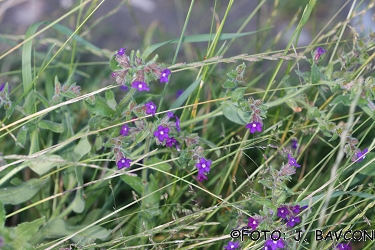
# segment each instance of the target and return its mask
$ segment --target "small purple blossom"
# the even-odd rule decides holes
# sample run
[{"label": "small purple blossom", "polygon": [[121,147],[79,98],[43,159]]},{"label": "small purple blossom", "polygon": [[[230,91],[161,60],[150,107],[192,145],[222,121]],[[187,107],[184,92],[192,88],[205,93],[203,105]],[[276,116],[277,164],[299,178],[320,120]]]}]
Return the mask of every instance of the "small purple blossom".
[{"label": "small purple blossom", "polygon": [[290,217],[287,223],[287,226],[292,227],[296,226],[294,225],[300,223],[300,217],[296,216],[297,217]]},{"label": "small purple blossom", "polygon": [[157,129],[154,133],[154,136],[158,138],[160,142],[162,142],[166,139],[169,138],[169,128],[167,127],[165,127],[161,125],[159,125]]},{"label": "small purple blossom", "polygon": [[120,135],[125,136],[129,135],[129,126],[126,124],[122,126],[120,131]]},{"label": "small purple blossom", "polygon": [[2,83],[1,85],[0,83],[0,92],[2,92],[4,90],[6,83]]},{"label": "small purple blossom", "polygon": [[177,91],[176,94],[176,98],[177,98],[182,95],[182,94],[184,91],[185,90],[181,90],[181,89]]},{"label": "small purple blossom", "polygon": [[126,158],[121,158],[117,163],[118,168],[119,170],[125,167],[125,168],[129,168],[130,166],[131,160]]},{"label": "small purple blossom", "polygon": [[287,215],[291,214],[290,213],[286,206],[282,206],[278,208],[277,209],[277,216],[285,219]]},{"label": "small purple blossom", "polygon": [[126,48],[120,48],[117,53],[117,55],[121,56],[125,54]]},{"label": "small purple blossom", "polygon": [[356,153],[356,162],[360,162],[361,161],[365,158],[365,154],[368,152],[368,148],[365,148],[362,152],[360,151]]},{"label": "small purple blossom", "polygon": [[298,205],[294,205],[296,206],[291,206],[290,208],[293,213],[295,214],[299,214],[301,210],[301,207]]},{"label": "small purple blossom", "polygon": [[290,146],[294,149],[297,149],[298,147],[298,140],[296,139],[292,139],[291,142],[292,146]]},{"label": "small purple blossom", "polygon": [[340,250],[352,250],[352,246],[351,248],[350,243],[339,243],[336,247],[335,249]]},{"label": "small purple blossom", "polygon": [[173,112],[167,112],[167,116],[170,118],[173,118],[174,115]]},{"label": "small purple blossom", "polygon": [[288,159],[289,159],[288,163],[292,166],[296,167],[297,168],[302,167],[295,161],[297,160],[289,155],[291,154],[288,154]]},{"label": "small purple blossom", "polygon": [[165,83],[163,82],[167,83],[169,79],[168,78],[171,73],[171,70],[167,68],[165,69],[161,72],[160,81],[160,83]]},{"label": "small purple blossom", "polygon": [[239,242],[230,241],[225,247],[224,245],[224,249],[228,250],[232,250],[239,249],[240,245],[239,247]]},{"label": "small purple blossom", "polygon": [[248,124],[247,123],[246,128],[248,128],[250,131],[250,133],[255,133],[256,131],[261,132],[262,132],[262,128],[263,124],[259,122],[252,122]]},{"label": "small purple blossom", "polygon": [[172,147],[176,145],[177,144],[177,140],[173,137],[171,138],[166,138],[166,146],[168,147]]},{"label": "small purple blossom", "polygon": [[254,230],[256,229],[258,225],[258,221],[252,217],[251,217],[249,218],[248,219],[248,227],[249,227],[253,228],[251,229]]},{"label": "small purple blossom", "polygon": [[146,114],[150,114],[154,116],[156,111],[156,105],[152,102],[151,101],[145,104],[146,109],[147,107]]},{"label": "small purple blossom", "polygon": [[121,85],[120,88],[120,90],[124,91],[128,91],[129,89],[129,87],[125,85]]},{"label": "small purple blossom", "polygon": [[319,47],[315,50],[314,55],[314,61],[317,62],[318,62],[320,58],[323,54],[327,52],[327,51],[323,49],[320,47]]},{"label": "small purple blossom", "polygon": [[281,249],[285,247],[285,244],[283,240],[281,239],[280,239],[276,241],[270,239],[266,241],[263,249],[266,250],[274,250]]},{"label": "small purple blossom", "polygon": [[203,181],[208,179],[208,177],[204,174],[202,174],[198,173],[197,178],[197,179],[199,182],[203,182]]},{"label": "small purple blossom", "polygon": [[131,88],[132,87],[138,90],[139,91],[148,91],[150,90],[146,83],[144,82],[139,81],[135,81],[131,84]]},{"label": "small purple blossom", "polygon": [[200,174],[207,173],[210,171],[210,167],[212,162],[212,160],[206,160],[206,159],[202,157],[199,162],[200,163],[196,163],[196,168],[197,166],[198,171]]}]

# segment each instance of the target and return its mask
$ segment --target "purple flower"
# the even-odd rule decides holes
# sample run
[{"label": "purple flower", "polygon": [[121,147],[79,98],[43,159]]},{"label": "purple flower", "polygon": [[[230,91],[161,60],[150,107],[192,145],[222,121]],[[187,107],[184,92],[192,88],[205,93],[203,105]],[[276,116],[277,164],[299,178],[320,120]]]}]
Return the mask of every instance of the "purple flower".
[{"label": "purple flower", "polygon": [[288,154],[289,163],[288,161],[288,163],[292,166],[296,167],[297,168],[301,167],[298,163],[297,165],[296,159],[290,156],[290,154]]},{"label": "purple flower", "polygon": [[168,147],[172,147],[176,145],[177,144],[177,140],[173,137],[171,138],[166,138],[166,146]]},{"label": "purple flower", "polygon": [[168,78],[171,73],[171,70],[170,70],[168,68],[164,69],[161,73],[160,79],[160,83],[165,83],[163,82],[167,83],[168,82]]},{"label": "purple flower", "polygon": [[239,248],[240,246],[239,247],[239,242],[235,242],[232,241],[228,242],[229,243],[225,246],[223,247],[227,250],[234,250]]},{"label": "purple flower", "polygon": [[315,50],[314,55],[314,61],[317,62],[318,62],[320,58],[323,54],[327,52],[327,51],[323,49],[320,47],[319,47]]},{"label": "purple flower", "polygon": [[290,214],[290,213],[286,206],[282,206],[276,209],[278,210],[277,215],[278,216],[282,218],[286,218],[286,216]]},{"label": "purple flower", "polygon": [[165,127],[161,125],[159,125],[157,130],[154,132],[154,136],[158,138],[160,142],[162,142],[166,139],[169,138],[169,128],[167,127]]},{"label": "purple flower", "polygon": [[270,240],[268,240],[266,241],[263,249],[268,250],[272,250],[281,249],[285,247],[285,244],[283,240],[281,239],[280,239],[276,241]]},{"label": "purple flower", "polygon": [[167,115],[169,118],[173,118],[174,115],[173,112],[168,112]]},{"label": "purple flower", "polygon": [[122,126],[120,131],[120,135],[125,136],[127,136],[129,133],[129,126],[126,124]]},{"label": "purple flower", "polygon": [[259,122],[252,122],[248,124],[247,123],[246,128],[250,129],[250,133],[255,133],[256,131],[261,132],[262,132],[262,128],[263,124]]},{"label": "purple flower", "polygon": [[120,48],[117,53],[117,55],[121,56],[125,54],[126,48]]},{"label": "purple flower", "polygon": [[152,102],[151,101],[145,104],[146,109],[147,107],[146,114],[150,114],[154,116],[156,111],[156,105]]},{"label": "purple flower", "polygon": [[290,146],[294,149],[297,149],[298,145],[298,140],[296,139],[292,139],[291,142],[292,146]]},{"label": "purple flower", "polygon": [[296,206],[291,206],[290,208],[293,213],[295,214],[299,214],[301,210],[301,207],[298,205],[294,205]]},{"label": "purple flower", "polygon": [[212,160],[206,160],[206,159],[202,157],[199,162],[200,163],[196,163],[196,166],[198,170],[198,173],[202,174],[204,173],[208,173],[210,170],[210,166],[212,162]]},{"label": "purple flower", "polygon": [[300,219],[297,215],[296,217],[292,217],[288,220],[287,225],[287,226],[292,227],[296,226],[294,225],[300,223]]},{"label": "purple flower", "polygon": [[202,174],[198,173],[197,178],[198,181],[201,182],[204,180],[207,180],[209,178],[204,174]]},{"label": "purple flower", "polygon": [[125,167],[125,168],[129,168],[130,166],[131,160],[126,158],[121,158],[117,163],[118,168],[119,170]]},{"label": "purple flower", "polygon": [[256,229],[258,225],[258,221],[252,217],[251,217],[249,218],[248,219],[248,227],[249,227],[253,228],[251,229],[254,230]]},{"label": "purple flower", "polygon": [[150,90],[146,83],[144,82],[139,81],[135,81],[131,84],[131,88],[132,87],[138,90],[139,91],[148,91]]},{"label": "purple flower", "polygon": [[1,83],[3,84],[0,84],[0,91],[1,93],[4,89],[6,84],[5,83]]},{"label": "purple flower", "polygon": [[177,99],[180,95],[181,97],[181,95],[184,91],[185,90],[181,90],[181,89],[177,91],[176,93],[176,97]]},{"label": "purple flower", "polygon": [[356,152],[356,162],[360,162],[361,161],[365,158],[365,154],[368,152],[368,148],[366,148],[361,152],[360,150],[357,154]]},{"label": "purple flower", "polygon": [[120,88],[120,90],[124,91],[128,91],[129,89],[129,87],[125,85],[121,85]]},{"label": "purple flower", "polygon": [[352,246],[351,248],[350,243],[339,243],[336,247],[335,249],[340,250],[352,250]]}]

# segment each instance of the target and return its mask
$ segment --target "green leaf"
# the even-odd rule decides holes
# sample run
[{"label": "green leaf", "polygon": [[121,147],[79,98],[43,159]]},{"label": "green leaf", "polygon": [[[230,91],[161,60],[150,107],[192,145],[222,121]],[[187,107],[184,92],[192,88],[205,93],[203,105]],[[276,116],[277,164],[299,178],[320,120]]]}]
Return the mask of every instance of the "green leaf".
[{"label": "green leaf", "polygon": [[373,159],[375,158],[375,153],[371,152],[367,152],[369,153],[366,153],[365,158],[361,161],[354,164],[353,163],[353,167],[355,166],[356,170],[357,169],[361,168],[366,165],[368,165],[363,169],[358,173],[365,175],[370,176],[375,176],[375,161],[373,161],[370,163],[369,162]]},{"label": "green leaf", "polygon": [[[82,188],[77,190],[75,198],[72,203],[72,207],[74,212],[78,213],[82,213],[84,211],[85,205],[85,201],[83,197],[83,190]],[[83,184],[83,180],[82,167],[80,166],[75,166],[75,173],[78,186],[82,186]]]},{"label": "green leaf", "polygon": [[6,110],[6,117],[9,119],[17,105],[16,103],[12,103],[10,107],[7,109]]},{"label": "green leaf", "polygon": [[5,218],[6,213],[2,202],[0,200],[0,229],[4,228],[5,222],[6,216]]},{"label": "green leaf", "polygon": [[159,183],[155,178],[153,174],[150,174],[150,180],[147,184],[146,189],[146,195],[150,194],[152,192],[153,194],[146,197],[144,201],[145,203],[145,207],[148,208],[150,208],[146,211],[149,216],[155,216],[160,214],[161,212],[159,208],[160,198],[160,191],[154,193],[154,191],[158,190],[158,183]]},{"label": "green leaf", "polygon": [[134,189],[137,193],[141,195],[143,192],[143,187],[141,178],[137,176],[131,176],[127,174],[124,174],[120,176],[120,177],[124,182]]},{"label": "green leaf", "polygon": [[117,70],[118,68],[118,62],[116,60],[116,55],[113,55],[110,60],[110,67],[112,70],[113,71]]},{"label": "green leaf", "polygon": [[222,85],[223,88],[226,89],[232,89],[236,87],[237,85],[234,81],[228,80],[226,80]]},{"label": "green leaf", "polygon": [[[212,41],[214,38],[216,34],[198,34],[200,35],[195,35],[183,37],[182,42],[205,42]],[[180,39],[174,39],[152,45],[148,46],[142,55],[142,59],[146,60],[149,55],[154,52],[158,48],[170,43],[178,43]],[[250,34],[254,34],[261,31],[272,28],[273,27],[266,27],[266,28],[256,31],[241,33],[222,33],[219,38],[218,40],[226,40],[240,37],[250,35]]]},{"label": "green leaf", "polygon": [[46,173],[52,169],[53,167],[61,165],[65,165],[64,160],[61,156],[57,155],[51,155],[45,156],[47,155],[42,155],[37,158],[33,158],[35,159],[29,161],[30,164],[29,167],[40,176]]},{"label": "green leaf", "polygon": [[249,122],[250,118],[250,115],[248,114],[244,114],[246,113],[239,108],[239,107],[234,105],[233,103],[227,101],[222,103],[223,109],[223,113],[226,118],[233,122],[241,125],[245,125]]},{"label": "green leaf", "polygon": [[43,217],[38,219],[31,222],[26,222],[18,225],[15,229],[16,239],[12,242],[12,246],[16,249],[30,249],[31,245],[26,241],[28,241],[37,233],[40,226],[45,223],[45,217]]},{"label": "green leaf", "polygon": [[248,88],[246,87],[240,87],[242,88],[238,88],[232,92],[231,99],[233,102],[237,102],[239,99],[243,99],[245,91]]},{"label": "green leaf", "polygon": [[81,138],[79,142],[75,148],[74,149],[73,154],[73,158],[72,156],[73,161],[78,161],[84,156],[91,151],[91,145],[88,140],[87,136],[82,138]]},{"label": "green leaf", "polygon": [[30,92],[25,99],[25,101],[23,107],[26,114],[30,114],[34,113],[35,105],[36,96],[34,92]]},{"label": "green leaf", "polygon": [[251,194],[250,196],[252,201],[253,201],[259,204],[263,205],[267,207],[275,210],[276,209],[276,205],[269,199],[265,198],[255,194]]},{"label": "green leaf", "polygon": [[60,133],[64,132],[64,126],[65,125],[61,124],[46,120],[42,120],[38,122],[38,127],[42,129],[46,129],[57,133]]},{"label": "green leaf", "polygon": [[24,125],[24,126],[21,127],[17,134],[17,142],[19,142],[23,147],[25,144],[27,139],[28,127]]},{"label": "green leaf", "polygon": [[116,113],[114,110],[109,107],[105,99],[101,97],[97,96],[93,104],[89,103],[93,101],[86,99],[85,98],[84,102],[90,112],[96,115],[101,115],[111,117],[113,117]]},{"label": "green leaf", "polygon": [[196,88],[199,84],[202,78],[202,76],[201,76],[188,87],[171,106],[170,109],[174,109],[180,107],[187,99],[190,95]]},{"label": "green leaf", "polygon": [[[83,228],[87,225],[74,226],[70,226],[60,219],[56,219],[51,221],[50,221],[42,228],[38,234],[38,238],[58,238],[71,235]],[[101,240],[105,240],[109,235],[111,231],[97,225],[94,225],[73,237],[72,239],[75,243],[79,243],[81,245],[85,245],[91,243],[97,239]]]},{"label": "green leaf", "polygon": [[113,110],[115,111],[116,109],[117,103],[115,99],[115,96],[112,90],[107,90],[105,93],[105,97],[107,101],[107,105]]},{"label": "green leaf", "polygon": [[313,64],[311,68],[311,78],[312,84],[315,84],[319,82],[320,78],[320,71],[317,65],[315,64]]},{"label": "green leaf", "polygon": [[[24,43],[24,44],[22,48],[22,81],[24,94],[26,94],[31,90],[32,78],[32,67],[31,63],[32,57],[32,52],[33,48],[32,45],[33,39],[31,39]],[[39,26],[48,23],[46,22],[39,22],[30,26],[26,32],[25,36],[25,40],[26,40],[34,35]]]},{"label": "green leaf", "polygon": [[42,102],[45,108],[51,107],[50,106],[48,100],[42,95],[38,92],[36,91],[34,91],[34,93],[38,99]]},{"label": "green leaf", "polygon": [[170,165],[170,164],[164,162],[160,159],[156,157],[152,157],[147,160],[147,165],[153,165],[159,163],[158,165],[152,166],[153,168],[158,169],[165,171],[168,171],[173,168]]},{"label": "green leaf", "polygon": [[0,201],[5,205],[9,204],[14,205],[22,203],[32,198],[49,180],[49,178],[45,178],[47,179],[30,179],[29,181],[25,182],[21,185],[16,187],[11,187],[1,188],[0,191]]},{"label": "green leaf", "polygon": [[338,96],[333,100],[332,101],[329,105],[331,106],[334,105],[341,103],[345,105],[346,106],[350,106],[351,104],[350,96],[348,95],[340,95]]}]

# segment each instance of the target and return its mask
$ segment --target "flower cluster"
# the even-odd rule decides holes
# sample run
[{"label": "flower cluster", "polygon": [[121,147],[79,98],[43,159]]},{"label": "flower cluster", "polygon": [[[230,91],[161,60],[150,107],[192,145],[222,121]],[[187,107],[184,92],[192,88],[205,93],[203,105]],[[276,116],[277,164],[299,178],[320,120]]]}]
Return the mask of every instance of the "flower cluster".
[{"label": "flower cluster", "polygon": [[287,205],[283,205],[278,208],[277,209],[277,216],[284,219],[284,220],[287,224],[287,226],[292,228],[293,227],[297,224],[300,223],[300,218],[298,215],[301,211],[307,208],[309,206],[305,206],[301,207],[298,205],[293,206]]},{"label": "flower cluster", "polygon": [[272,250],[283,249],[285,247],[285,243],[284,243],[283,239],[280,238],[279,240],[273,240],[271,239],[266,241],[263,249],[266,250]]},{"label": "flower cluster", "polygon": [[314,52],[313,59],[314,57],[314,61],[315,63],[319,62],[320,59],[322,55],[326,53],[326,52],[328,52],[320,47],[318,47]]},{"label": "flower cluster", "polygon": [[61,86],[61,84],[56,76],[55,81],[55,93],[53,97],[52,96],[52,101],[55,105],[56,104],[62,101],[64,97],[73,98],[74,98],[80,95],[81,86],[76,85],[76,83],[69,84],[71,83],[66,83]]},{"label": "flower cluster", "polygon": [[247,102],[249,111],[251,112],[252,121],[246,125],[246,128],[249,129],[252,134],[256,132],[262,132],[262,130],[263,124],[261,115],[265,116],[264,115],[265,111],[263,110],[265,109],[262,104],[262,101],[260,100],[255,100],[251,97],[250,97]]},{"label": "flower cluster", "polygon": [[338,250],[352,250],[352,248],[350,244],[351,243],[339,243],[336,247],[335,249]]},{"label": "flower cluster", "polygon": [[127,48],[120,48],[113,58],[111,62],[112,69],[115,70],[111,73],[111,77],[115,79],[116,83],[122,86],[130,86],[135,89],[139,91],[150,91],[148,83],[152,80],[160,79],[160,83],[167,83],[169,80],[169,75],[171,75],[171,69],[161,67],[160,65],[153,60],[146,62],[142,59],[138,53],[135,55],[133,50],[129,56],[125,53]]},{"label": "flower cluster", "polygon": [[360,161],[364,160],[366,152],[367,154],[368,152],[368,148],[366,148],[362,151],[361,152],[358,148],[356,153],[355,156],[355,160],[356,162],[360,162]]},{"label": "flower cluster", "polygon": [[10,107],[12,103],[10,100],[9,95],[9,88],[8,83],[2,83],[0,86],[0,106],[1,108],[4,104],[4,108],[6,109],[10,108]]},{"label": "flower cluster", "polygon": [[127,158],[123,157],[125,158],[121,158],[118,162],[117,160],[117,165],[119,170],[125,167],[125,168],[129,168],[130,166],[131,160]]},{"label": "flower cluster", "polygon": [[239,249],[240,245],[239,247],[239,242],[235,242],[231,241],[225,246],[224,245],[224,249],[228,250],[232,250]]},{"label": "flower cluster", "polygon": [[[179,134],[181,132],[180,127],[180,121],[177,115],[175,115],[171,112],[168,112],[166,117],[160,122],[164,125],[159,125],[157,129],[154,133],[155,138],[156,137],[157,141],[157,145],[162,144],[166,146],[167,147],[176,147],[178,151],[179,149],[179,144],[176,138],[172,136],[170,136],[171,128],[174,130],[174,127]],[[171,122],[169,121],[172,117],[176,120],[175,122]]]},{"label": "flower cluster", "polygon": [[252,230],[255,230],[257,227],[259,223],[259,220],[253,217],[249,217],[251,218],[248,218],[248,227],[252,228]]},{"label": "flower cluster", "polygon": [[207,174],[209,173],[211,164],[212,164],[212,160],[206,160],[206,159],[202,157],[196,165],[196,166],[198,170],[198,174],[197,179],[200,183],[201,182],[208,179]]}]

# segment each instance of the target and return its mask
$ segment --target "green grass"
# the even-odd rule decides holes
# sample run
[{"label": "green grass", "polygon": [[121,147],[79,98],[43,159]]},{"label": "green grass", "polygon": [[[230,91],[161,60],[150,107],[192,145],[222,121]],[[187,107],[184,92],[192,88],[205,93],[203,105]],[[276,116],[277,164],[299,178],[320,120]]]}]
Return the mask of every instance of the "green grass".
[{"label": "green grass", "polygon": [[[0,93],[0,153],[0,246],[5,249],[222,249],[231,241],[238,241],[242,249],[264,249],[265,239],[232,239],[233,230],[246,229],[250,216],[259,222],[257,230],[281,231],[286,249],[335,249],[344,239],[315,240],[317,229],[329,236],[329,232],[364,230],[370,234],[374,229],[374,186],[375,155],[372,151],[375,143],[374,118],[375,80],[373,70],[375,37],[372,31],[359,36],[350,21],[373,10],[374,4],[365,5],[365,1],[346,1],[338,6],[316,1],[256,1],[257,7],[239,16],[245,6],[233,1],[173,1],[179,20],[183,20],[180,36],[175,37],[154,22],[143,28],[136,11],[124,0],[106,14],[94,20],[104,1],[80,1],[53,22],[47,20],[30,26],[22,38],[13,34],[0,34],[1,41],[7,49],[0,56],[0,67],[7,69],[0,77],[8,83]],[[94,44],[89,35],[103,28],[108,17],[121,17],[120,8],[128,6],[141,42],[124,40],[116,46],[127,47],[126,57],[114,56],[117,52]],[[309,206],[298,214],[300,221],[292,229],[277,214],[280,207],[291,206]],[[169,147],[156,141],[154,134],[160,124],[168,127],[180,146]],[[196,165],[202,158],[213,160],[206,180],[200,182]],[[151,91],[121,90],[119,83],[129,86],[135,81],[146,81]],[[202,17],[203,9],[205,17],[209,16],[209,32],[194,33],[200,27],[191,27]],[[352,240],[352,249],[375,249],[374,240]],[[134,63],[122,78],[111,78],[111,72],[120,73],[125,67],[118,61],[127,58]],[[159,84],[160,71],[166,67],[172,71],[168,83]],[[298,46],[302,30],[308,31],[312,38],[308,45]],[[251,133],[246,124],[262,121],[262,132]],[[116,162],[124,157],[132,160],[130,168],[117,169]],[[156,116],[147,114],[145,104],[151,101],[157,106]],[[181,133],[176,130],[176,118],[166,116],[171,110],[180,120]],[[130,136],[119,136],[123,125],[131,127]],[[294,241],[295,230],[301,230],[302,241]],[[317,58],[316,50],[319,46],[328,51]],[[368,152],[362,161],[355,161],[366,147]],[[288,154],[302,167],[294,168]],[[278,32],[281,20],[288,27]],[[299,144],[297,150],[291,146],[294,140]],[[181,89],[185,91],[177,98],[176,91]],[[256,29],[248,29],[255,23]]]}]

